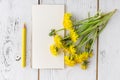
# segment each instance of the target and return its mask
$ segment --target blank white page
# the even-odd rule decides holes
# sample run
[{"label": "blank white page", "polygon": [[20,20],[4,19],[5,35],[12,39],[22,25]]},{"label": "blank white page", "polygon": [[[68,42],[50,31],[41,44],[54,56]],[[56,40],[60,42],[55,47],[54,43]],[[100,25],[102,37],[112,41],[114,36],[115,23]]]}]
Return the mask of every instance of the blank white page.
[{"label": "blank white page", "polygon": [[50,38],[49,33],[53,27],[54,28],[57,29],[62,28],[62,25],[64,13],[64,5],[34,5],[32,8],[32,68],[41,69],[63,69],[64,67],[64,55],[63,53],[59,55],[56,57],[52,55],[51,56],[50,50],[50,46],[53,42],[53,37],[51,37]]}]

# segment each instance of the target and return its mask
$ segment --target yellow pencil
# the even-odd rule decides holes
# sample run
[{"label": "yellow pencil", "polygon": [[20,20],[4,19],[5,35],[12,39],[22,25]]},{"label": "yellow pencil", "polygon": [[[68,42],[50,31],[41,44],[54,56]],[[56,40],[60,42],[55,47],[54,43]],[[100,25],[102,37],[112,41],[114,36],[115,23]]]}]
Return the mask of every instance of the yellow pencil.
[{"label": "yellow pencil", "polygon": [[26,65],[26,26],[24,22],[24,27],[22,29],[22,55],[21,60],[22,58],[22,67],[24,68]]}]

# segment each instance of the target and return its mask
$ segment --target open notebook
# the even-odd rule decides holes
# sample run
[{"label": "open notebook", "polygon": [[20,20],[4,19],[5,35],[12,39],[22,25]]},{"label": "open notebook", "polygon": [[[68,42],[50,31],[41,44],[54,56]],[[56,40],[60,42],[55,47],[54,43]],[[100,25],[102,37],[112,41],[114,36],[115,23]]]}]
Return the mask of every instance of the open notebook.
[{"label": "open notebook", "polygon": [[51,43],[52,45],[53,41],[53,37],[49,37],[49,35],[48,35],[51,29],[53,28],[57,29],[62,28],[62,24],[64,13],[64,5],[34,5],[32,8],[32,68],[41,69],[52,69],[50,68],[57,69],[63,69],[64,67],[64,54],[58,55],[60,56],[55,57],[52,55],[51,54],[49,48]]}]

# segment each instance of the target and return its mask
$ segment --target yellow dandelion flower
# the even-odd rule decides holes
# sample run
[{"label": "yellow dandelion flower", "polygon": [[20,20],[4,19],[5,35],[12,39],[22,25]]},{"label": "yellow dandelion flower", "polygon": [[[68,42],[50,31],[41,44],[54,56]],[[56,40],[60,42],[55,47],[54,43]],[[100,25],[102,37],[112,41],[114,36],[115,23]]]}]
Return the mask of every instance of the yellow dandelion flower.
[{"label": "yellow dandelion flower", "polygon": [[67,13],[64,14],[64,19],[70,19],[72,15],[73,14]]},{"label": "yellow dandelion flower", "polygon": [[65,29],[70,30],[72,28],[73,24],[71,20],[71,14],[67,13],[64,15],[63,25]]},{"label": "yellow dandelion flower", "polygon": [[58,48],[62,48],[63,46],[61,40],[62,42],[62,37],[59,35],[55,35],[54,37],[54,41],[56,45]]},{"label": "yellow dandelion flower", "polygon": [[87,52],[82,52],[84,53],[80,54],[79,58],[83,61],[88,60],[89,56],[89,53]]},{"label": "yellow dandelion flower", "polygon": [[75,61],[71,58],[73,57],[68,56],[64,56],[65,63],[67,66],[71,66],[71,67],[75,65]]},{"label": "yellow dandelion flower", "polygon": [[93,55],[92,51],[90,54],[89,52],[89,54],[90,59]]},{"label": "yellow dandelion flower", "polygon": [[84,61],[81,59],[79,54],[75,54],[75,62],[78,63],[82,63]]},{"label": "yellow dandelion flower", "polygon": [[81,66],[81,69],[86,70],[88,66],[84,64],[81,64],[80,68]]},{"label": "yellow dandelion flower", "polygon": [[87,60],[83,62],[80,67],[82,68],[80,69],[86,70],[88,66],[88,61]]},{"label": "yellow dandelion flower", "polygon": [[69,30],[73,28],[72,27],[73,25],[71,20],[65,20],[63,23],[65,29]]},{"label": "yellow dandelion flower", "polygon": [[69,48],[69,53],[71,54],[75,54],[76,52],[76,50],[74,46],[72,44]]},{"label": "yellow dandelion flower", "polygon": [[78,35],[73,28],[72,30],[71,28],[70,33],[70,37],[73,42],[76,42],[78,38]]},{"label": "yellow dandelion flower", "polygon": [[57,56],[58,54],[58,48],[54,45],[56,44],[52,44],[50,47],[50,51],[52,55]]},{"label": "yellow dandelion flower", "polygon": [[65,53],[69,53],[69,48],[63,47],[63,49]]},{"label": "yellow dandelion flower", "polygon": [[89,56],[89,53],[88,52],[84,52],[81,54],[75,54],[75,59],[76,63],[82,63],[87,60],[88,60]]}]

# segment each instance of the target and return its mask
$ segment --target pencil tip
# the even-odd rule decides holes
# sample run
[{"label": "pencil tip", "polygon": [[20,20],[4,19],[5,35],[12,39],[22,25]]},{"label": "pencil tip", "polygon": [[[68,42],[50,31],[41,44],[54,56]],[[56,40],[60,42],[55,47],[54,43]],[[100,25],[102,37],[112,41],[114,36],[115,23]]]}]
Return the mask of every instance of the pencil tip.
[{"label": "pencil tip", "polygon": [[24,28],[26,28],[26,23],[24,21]]}]

